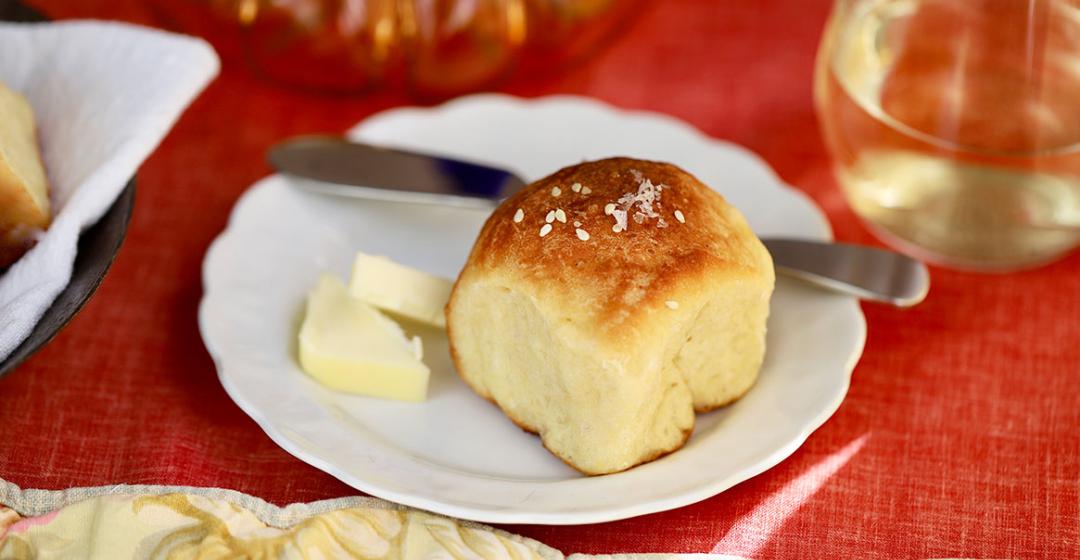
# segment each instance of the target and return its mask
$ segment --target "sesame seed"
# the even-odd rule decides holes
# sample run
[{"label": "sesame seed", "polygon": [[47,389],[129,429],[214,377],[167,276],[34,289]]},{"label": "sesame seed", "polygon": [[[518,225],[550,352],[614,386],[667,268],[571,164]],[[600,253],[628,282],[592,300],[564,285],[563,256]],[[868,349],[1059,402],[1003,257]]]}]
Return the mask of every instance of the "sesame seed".
[{"label": "sesame seed", "polygon": [[581,192],[581,194],[586,195],[590,194],[592,192],[590,188],[588,187],[582,187]]},{"label": "sesame seed", "polygon": [[573,221],[574,227],[579,227],[581,226],[581,222],[579,221]]},{"label": "sesame seed", "polygon": [[539,237],[544,237],[552,231],[552,225],[550,224],[547,224],[543,225],[539,232]]},{"label": "sesame seed", "polygon": [[513,221],[516,223],[519,223],[523,221],[524,217],[524,213],[522,209],[518,208],[513,217]]},{"label": "sesame seed", "polygon": [[613,203],[609,203],[605,206],[604,211],[605,215],[611,215],[614,211],[616,207],[617,206]]},{"label": "sesame seed", "polygon": [[678,309],[679,305],[678,301],[672,300],[666,300],[665,305],[670,309]]},{"label": "sesame seed", "polygon": [[561,209],[555,209],[555,219],[562,223],[566,223],[567,220],[565,212]]},{"label": "sesame seed", "polygon": [[558,186],[556,186],[552,188],[551,192],[552,196],[556,197],[560,196],[562,191],[561,190]]},{"label": "sesame seed", "polygon": [[617,223],[612,226],[612,230],[613,232],[618,233],[622,231],[622,226],[621,228],[620,224]]},{"label": "sesame seed", "polygon": [[674,212],[674,217],[681,223],[685,223],[685,217],[681,210],[676,209]]},{"label": "sesame seed", "polygon": [[576,230],[576,234],[579,239],[583,241],[585,241],[589,240],[590,236],[589,235],[585,230],[579,228],[577,229]]},{"label": "sesame seed", "polygon": [[575,183],[571,186],[571,190],[576,193],[581,192],[582,188],[581,184],[579,183]]},{"label": "sesame seed", "polygon": [[545,218],[545,222],[549,224],[553,222],[555,220],[556,216],[556,211],[552,210],[547,213],[547,214]]}]

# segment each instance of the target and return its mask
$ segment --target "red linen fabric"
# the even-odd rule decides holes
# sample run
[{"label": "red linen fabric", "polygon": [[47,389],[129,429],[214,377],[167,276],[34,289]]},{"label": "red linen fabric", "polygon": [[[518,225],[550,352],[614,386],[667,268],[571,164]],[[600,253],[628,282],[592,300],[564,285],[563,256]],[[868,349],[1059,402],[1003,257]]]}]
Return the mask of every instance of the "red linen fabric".
[{"label": "red linen fabric", "polygon": [[[677,510],[614,523],[576,527],[506,527],[568,552],[721,552],[759,557],[868,558],[937,557],[1080,557],[1080,252],[1031,272],[989,276],[932,269],[933,289],[925,303],[911,311],[864,304],[870,334],[848,396],[836,415],[781,465],[714,498]],[[281,504],[355,494],[354,490],[281,451],[224,394],[197,331],[201,259],[241,192],[269,171],[262,156],[270,144],[297,133],[338,132],[373,113],[409,101],[390,91],[363,97],[324,96],[281,88],[253,77],[246,68],[227,60],[220,78],[199,98],[140,172],[136,207],[128,238],[109,276],[85,310],[45,349],[0,382],[0,477],[30,489],[123,483],[177,484],[233,488]],[[524,97],[562,92],[594,96],[621,107],[661,111],[684,119],[711,135],[743,144],[763,156],[787,182],[808,193],[825,209],[840,240],[877,244],[846,207],[831,174],[811,104],[811,76],[817,42],[830,4],[825,0],[778,0],[758,2],[687,0],[653,3],[622,36],[589,61],[556,77],[517,78],[502,89]],[[93,17],[156,24],[152,11],[135,0],[35,0],[53,18]]]}]

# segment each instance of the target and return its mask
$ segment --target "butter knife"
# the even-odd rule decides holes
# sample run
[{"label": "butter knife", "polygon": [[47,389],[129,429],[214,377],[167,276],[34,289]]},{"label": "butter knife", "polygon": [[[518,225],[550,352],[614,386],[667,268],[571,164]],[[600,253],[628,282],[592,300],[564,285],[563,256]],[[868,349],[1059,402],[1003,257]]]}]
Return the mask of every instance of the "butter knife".
[{"label": "butter knife", "polygon": [[[501,167],[447,157],[357,143],[333,136],[309,136],[289,140],[270,148],[268,162],[298,187],[329,195],[412,203],[438,204],[492,209],[527,183],[517,175]],[[901,307],[913,306],[925,299],[929,289],[929,272],[921,262],[896,252],[866,246],[795,239],[765,238],[763,242],[771,254],[778,272],[827,289]]]}]

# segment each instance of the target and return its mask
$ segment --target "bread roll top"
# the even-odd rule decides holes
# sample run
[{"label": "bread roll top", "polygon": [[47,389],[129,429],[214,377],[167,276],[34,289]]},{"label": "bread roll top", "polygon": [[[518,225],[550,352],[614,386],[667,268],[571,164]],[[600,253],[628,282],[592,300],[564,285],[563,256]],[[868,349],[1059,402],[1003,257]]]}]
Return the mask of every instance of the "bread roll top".
[{"label": "bread roll top", "polygon": [[568,167],[527,186],[501,205],[487,221],[474,247],[463,274],[497,274],[519,288],[526,286],[540,299],[559,299],[565,312],[565,321],[592,332],[600,332],[613,345],[634,337],[654,310],[678,305],[681,299],[693,299],[705,284],[718,273],[731,276],[772,276],[771,258],[739,212],[725,202],[723,196],[672,164],[624,158],[609,158]]}]

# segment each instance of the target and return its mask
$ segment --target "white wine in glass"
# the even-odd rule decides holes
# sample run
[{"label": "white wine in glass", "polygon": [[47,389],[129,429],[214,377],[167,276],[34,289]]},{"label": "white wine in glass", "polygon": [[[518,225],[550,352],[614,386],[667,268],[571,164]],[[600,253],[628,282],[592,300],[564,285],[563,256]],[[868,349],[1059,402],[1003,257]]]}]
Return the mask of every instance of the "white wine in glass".
[{"label": "white wine in glass", "polygon": [[814,93],[824,135],[835,164],[837,177],[853,210],[884,240],[913,255],[948,266],[979,270],[1009,270],[1042,264],[1066,253],[1080,243],[1080,0],[838,0],[819,51]]}]

